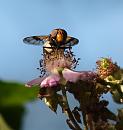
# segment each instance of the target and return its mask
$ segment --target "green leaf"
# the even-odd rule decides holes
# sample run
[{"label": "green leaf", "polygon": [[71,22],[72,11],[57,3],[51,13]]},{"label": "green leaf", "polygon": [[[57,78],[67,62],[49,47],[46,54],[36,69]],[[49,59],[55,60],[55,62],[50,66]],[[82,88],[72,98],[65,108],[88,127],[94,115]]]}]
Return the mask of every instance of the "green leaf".
[{"label": "green leaf", "polygon": [[0,112],[6,122],[12,129],[16,130],[20,130],[21,126],[22,116],[23,118],[24,110],[25,110],[23,106],[6,106],[8,107],[3,107],[1,108],[0,106]]},{"label": "green leaf", "polygon": [[[20,130],[21,122],[24,111],[24,107],[23,105],[27,102],[31,101],[37,98],[38,90],[38,88],[37,87],[29,88],[25,87],[23,84],[11,82],[0,81],[0,113],[4,119],[11,128],[15,130]],[[2,130],[1,127],[0,125],[0,130]],[[7,129],[2,129],[5,130]]]},{"label": "green leaf", "polygon": [[38,88],[37,87],[29,88],[26,87],[22,84],[12,82],[8,82],[0,81],[0,107],[9,106],[21,105],[25,103],[30,100],[33,100],[37,98],[38,90]]},{"label": "green leaf", "polygon": [[0,130],[12,130],[5,121],[2,116],[1,114],[0,116]]}]

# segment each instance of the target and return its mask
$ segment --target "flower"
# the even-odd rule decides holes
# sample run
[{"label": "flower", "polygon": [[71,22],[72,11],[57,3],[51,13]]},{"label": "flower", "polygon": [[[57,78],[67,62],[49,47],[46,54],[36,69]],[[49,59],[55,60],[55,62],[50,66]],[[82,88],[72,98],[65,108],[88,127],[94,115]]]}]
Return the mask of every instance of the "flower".
[{"label": "flower", "polygon": [[69,83],[78,83],[78,81],[90,81],[94,80],[97,76],[97,75],[95,72],[91,71],[77,71],[71,70],[75,68],[78,63],[78,61],[79,59],[76,60],[75,56],[70,50],[70,48],[67,49],[69,50],[66,50],[62,48],[56,49],[58,48],[51,48],[51,52],[49,53],[44,47],[43,58],[44,59],[40,60],[40,68],[41,74],[46,74],[42,76],[33,80],[28,82],[26,85],[27,87],[31,87],[36,85],[40,87],[39,94],[39,96],[38,97],[42,99],[44,97],[52,97],[56,92],[61,90],[62,88],[63,90],[62,86],[69,86]]},{"label": "flower", "polygon": [[45,77],[40,77],[32,80],[25,84],[26,87],[30,87],[38,85],[38,86],[43,87],[52,87],[57,85],[60,80],[60,76],[58,75],[53,74]]},{"label": "flower", "polygon": [[117,64],[115,62],[114,64],[111,58],[101,58],[103,59],[99,60],[96,62],[97,66],[97,72],[100,77],[100,78],[104,79],[111,75],[113,75],[119,68]]},{"label": "flower", "polygon": [[44,87],[54,87],[60,85],[61,78],[62,80],[63,78],[66,82],[70,82],[75,83],[80,80],[83,81],[87,81],[92,80],[97,77],[97,74],[95,72],[89,71],[74,71],[67,68],[65,68],[63,69],[61,74],[57,72],[60,70],[58,69],[54,70],[52,74],[42,78],[38,78],[31,81],[26,84],[26,86],[30,87],[34,85],[38,85],[43,88]]},{"label": "flower", "polygon": [[77,61],[75,58],[75,54],[74,56],[69,47],[68,50],[64,50],[63,48],[58,49],[56,48],[51,48],[53,49],[50,53],[45,50],[44,51],[43,55],[43,59],[39,61],[41,61],[40,66],[41,74],[43,71],[47,73],[45,76],[37,78],[33,80],[28,82],[26,85],[27,87],[31,87],[35,85],[37,85],[41,88],[55,88],[59,87],[60,89],[60,85],[66,85],[67,83],[68,82],[75,83],[80,80],[85,81],[93,80],[98,75],[94,72],[90,71],[75,71],[71,69],[74,68],[75,68],[77,64],[79,59]]},{"label": "flower", "polygon": [[45,47],[44,49],[43,58],[40,63],[40,69],[42,74],[42,71],[45,71],[47,73],[52,73],[52,70],[59,68],[66,68],[71,69],[75,68],[78,62],[79,58],[77,59],[76,60],[75,55],[73,55],[73,51],[72,53],[69,47],[68,50],[66,50],[63,48],[58,48],[60,49],[55,48],[54,47],[52,52],[50,52],[50,53],[45,50]]}]

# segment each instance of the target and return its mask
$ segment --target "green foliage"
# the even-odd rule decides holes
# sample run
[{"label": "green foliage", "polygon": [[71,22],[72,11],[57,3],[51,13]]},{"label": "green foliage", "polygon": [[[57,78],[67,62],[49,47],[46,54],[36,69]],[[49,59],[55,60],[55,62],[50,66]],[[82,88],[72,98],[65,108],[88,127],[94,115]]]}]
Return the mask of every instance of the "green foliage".
[{"label": "green foliage", "polygon": [[25,103],[30,100],[34,100],[36,97],[38,92],[38,88],[34,87],[35,88],[30,88],[30,89],[25,87],[24,85],[18,83],[6,82],[0,81],[0,107],[15,106],[21,105]]},{"label": "green foliage", "polygon": [[[18,130],[20,129],[21,121],[24,112],[24,108],[23,105],[28,102],[31,101],[32,101],[36,98],[37,98],[38,89],[37,87],[31,88],[27,88],[22,84],[12,82],[8,82],[0,81],[0,113],[2,116],[7,124],[5,124],[4,122],[4,124],[7,126],[8,123],[9,126],[13,129]],[[0,120],[0,128],[1,128],[3,123],[2,122],[2,120]],[[10,129],[6,129],[4,130],[8,130]],[[1,130],[3,129],[0,129]]]},{"label": "green foliage", "polygon": [[6,123],[2,116],[0,114],[0,130],[12,130]]}]

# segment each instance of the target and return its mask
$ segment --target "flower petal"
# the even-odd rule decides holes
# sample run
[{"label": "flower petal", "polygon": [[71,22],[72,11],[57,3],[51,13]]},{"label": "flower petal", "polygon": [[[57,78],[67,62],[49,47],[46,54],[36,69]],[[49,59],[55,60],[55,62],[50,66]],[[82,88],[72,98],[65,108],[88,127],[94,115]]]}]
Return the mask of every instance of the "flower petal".
[{"label": "flower petal", "polygon": [[60,80],[60,76],[58,75],[51,75],[49,76],[42,81],[40,85],[42,87],[50,87],[57,86]]},{"label": "flower petal", "polygon": [[37,78],[32,80],[25,84],[26,87],[32,87],[34,85],[40,85],[42,81],[43,81],[45,77],[41,77],[43,78]]},{"label": "flower petal", "polygon": [[97,74],[95,72],[91,71],[81,71],[81,79],[79,80],[87,81],[92,80],[96,78],[97,78]]},{"label": "flower petal", "polygon": [[69,69],[65,68],[62,72],[63,76],[65,79],[66,80],[72,82],[76,82],[81,79],[81,73],[79,72],[73,71]]},{"label": "flower petal", "polygon": [[80,71],[75,71],[65,68],[62,72],[63,76],[65,79],[66,80],[70,82],[73,82],[74,83],[78,81],[79,80],[87,81],[90,80],[95,79],[93,78],[97,77],[97,74],[95,72],[89,71],[82,71],[78,72]]}]

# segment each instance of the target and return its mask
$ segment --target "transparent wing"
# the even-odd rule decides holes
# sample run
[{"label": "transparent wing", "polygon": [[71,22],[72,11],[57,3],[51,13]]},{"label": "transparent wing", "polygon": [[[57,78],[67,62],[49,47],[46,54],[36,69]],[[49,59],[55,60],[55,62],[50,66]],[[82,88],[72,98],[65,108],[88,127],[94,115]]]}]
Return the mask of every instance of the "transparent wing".
[{"label": "transparent wing", "polygon": [[67,36],[66,43],[65,42],[66,46],[73,46],[77,44],[78,44],[79,40],[73,37],[69,36]]},{"label": "transparent wing", "polygon": [[23,42],[27,44],[38,45],[42,45],[47,41],[49,40],[49,36],[47,35],[43,36],[35,36],[27,37],[23,39]]}]

